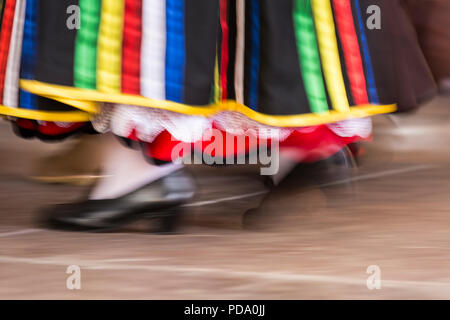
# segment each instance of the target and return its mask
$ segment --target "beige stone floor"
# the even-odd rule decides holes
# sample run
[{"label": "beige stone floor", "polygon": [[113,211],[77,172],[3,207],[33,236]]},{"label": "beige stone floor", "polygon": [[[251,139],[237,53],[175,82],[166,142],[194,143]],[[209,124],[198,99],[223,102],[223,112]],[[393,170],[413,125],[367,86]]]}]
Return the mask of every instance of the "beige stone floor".
[{"label": "beige stone floor", "polygon": [[[50,144],[23,140],[14,136],[6,122],[0,122],[0,299],[104,299],[417,299],[450,299],[450,98],[439,97],[414,114],[375,118],[374,142],[365,146],[365,154],[354,178],[354,191],[351,195],[341,183],[328,187],[299,181],[298,187],[279,191],[272,200],[270,226],[262,231],[248,231],[241,228],[241,215],[250,207],[258,204],[262,196],[244,197],[264,190],[253,168],[192,168],[200,186],[200,193],[195,206],[187,208],[179,234],[170,236],[147,234],[145,223],[128,227],[118,232],[99,234],[61,232],[43,229],[35,223],[36,209],[49,204],[77,199],[85,192],[86,188],[36,184],[25,179],[34,160],[54,152],[70,143]],[[66,268],[73,264],[81,266],[82,290],[66,290]],[[376,264],[381,270],[381,290],[368,290],[366,268]],[[241,198],[209,204],[200,201],[237,197]]]}]

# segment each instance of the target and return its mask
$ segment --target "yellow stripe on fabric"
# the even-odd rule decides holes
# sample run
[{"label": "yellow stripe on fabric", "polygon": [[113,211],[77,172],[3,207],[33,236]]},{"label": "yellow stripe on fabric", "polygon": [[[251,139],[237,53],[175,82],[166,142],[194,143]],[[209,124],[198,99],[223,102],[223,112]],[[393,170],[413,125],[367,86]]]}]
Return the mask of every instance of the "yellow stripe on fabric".
[{"label": "yellow stripe on fabric", "polygon": [[92,116],[88,113],[80,111],[63,111],[59,112],[47,111],[40,111],[27,109],[17,108],[13,108],[1,105],[0,106],[0,114],[7,116],[28,119],[45,121],[66,122],[89,122]]},{"label": "yellow stripe on fabric", "polygon": [[340,112],[348,112],[349,106],[340,60],[333,16],[330,0],[312,0],[312,6],[318,41],[323,70],[329,95],[334,109]]},{"label": "yellow stripe on fabric", "polygon": [[102,0],[101,13],[101,18],[98,41],[97,74],[97,86],[98,90],[106,92],[121,92],[121,86],[122,50],[124,9],[124,0]]},{"label": "yellow stripe on fabric", "polygon": [[219,72],[218,59],[216,54],[215,64],[214,77],[214,101],[215,103],[219,103],[222,99],[220,81],[220,74]]},{"label": "yellow stripe on fabric", "polygon": [[164,100],[156,100],[136,95],[131,95],[119,93],[106,93],[93,90],[85,89],[49,84],[31,80],[21,80],[20,84],[21,88],[32,93],[49,97],[57,97],[64,99],[83,101],[91,101],[115,103],[120,104],[140,106],[166,110],[184,114],[199,116],[212,116],[220,112],[227,111],[233,111],[238,112],[260,123],[272,126],[283,127],[300,127],[318,125],[340,121],[352,118],[363,118],[378,114],[390,113],[396,111],[396,105],[369,105],[353,107],[348,109],[344,112],[333,110],[328,113],[320,114],[316,114],[310,113],[306,114],[281,116],[263,114],[253,110],[244,105],[232,100],[224,101],[206,106],[191,106]]}]

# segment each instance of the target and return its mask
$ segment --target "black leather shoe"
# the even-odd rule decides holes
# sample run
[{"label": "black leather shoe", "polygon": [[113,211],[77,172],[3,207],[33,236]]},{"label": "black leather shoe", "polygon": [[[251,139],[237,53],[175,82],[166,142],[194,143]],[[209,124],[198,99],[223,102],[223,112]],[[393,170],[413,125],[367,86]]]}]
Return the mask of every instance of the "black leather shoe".
[{"label": "black leather shoe", "polygon": [[[313,189],[320,189],[326,195],[326,188],[334,186],[339,186],[343,194],[347,194],[351,199],[355,193],[355,181],[352,179],[355,173],[357,166],[353,154],[348,147],[344,147],[334,155],[326,159],[313,163],[299,163],[280,184],[276,186],[270,183],[270,177],[266,177],[265,185],[269,191],[256,208],[250,209],[244,213],[242,220],[242,225],[244,229],[251,230],[262,230],[270,228],[279,218],[280,214],[279,204],[276,200],[287,191],[292,192],[301,192]],[[300,205],[293,202],[285,205],[284,211],[290,205],[294,206],[291,211],[297,211]]]},{"label": "black leather shoe", "polygon": [[171,233],[175,230],[180,209],[181,206],[192,199],[194,195],[195,185],[192,177],[183,169],[181,169],[157,180],[141,188],[121,197],[115,199],[99,200],[91,200],[70,204],[57,205],[45,210],[46,217],[43,221],[49,226],[54,228],[75,231],[81,231],[104,232],[116,230],[125,225],[132,222],[143,219],[158,219],[160,223],[159,233]]}]

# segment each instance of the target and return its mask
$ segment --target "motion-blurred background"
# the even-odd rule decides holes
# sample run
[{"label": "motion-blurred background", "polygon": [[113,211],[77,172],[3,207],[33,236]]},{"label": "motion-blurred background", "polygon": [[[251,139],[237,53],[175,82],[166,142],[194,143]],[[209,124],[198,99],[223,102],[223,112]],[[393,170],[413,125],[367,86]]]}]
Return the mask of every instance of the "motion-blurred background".
[{"label": "motion-blurred background", "polygon": [[[374,117],[374,142],[361,144],[355,149],[357,165],[344,175],[340,170],[314,168],[314,175],[307,174],[310,167],[303,167],[293,178],[297,183],[285,183],[267,199],[266,188],[256,173],[258,168],[251,166],[235,166],[219,167],[195,166],[190,168],[199,185],[199,192],[194,202],[185,207],[180,233],[175,235],[148,235],[148,226],[142,222],[113,233],[79,233],[41,229],[36,222],[36,209],[56,202],[69,202],[81,198],[90,187],[44,184],[29,177],[48,169],[41,166],[43,158],[64,153],[80,141],[75,139],[56,144],[24,140],[15,136],[6,120],[0,123],[0,299],[104,299],[397,299],[450,299],[450,130],[450,0],[405,0],[425,56],[440,88],[439,95],[412,113]],[[66,289],[67,269],[69,265],[80,265],[82,274],[82,290]],[[381,290],[369,290],[366,285],[368,267],[374,265],[381,269]],[[102,152],[94,147],[103,136],[92,136],[86,142],[90,160]],[[66,165],[76,172],[76,164],[87,155],[75,154]],[[264,199],[263,208],[256,218],[251,213]],[[88,170],[96,171],[94,160]]]}]

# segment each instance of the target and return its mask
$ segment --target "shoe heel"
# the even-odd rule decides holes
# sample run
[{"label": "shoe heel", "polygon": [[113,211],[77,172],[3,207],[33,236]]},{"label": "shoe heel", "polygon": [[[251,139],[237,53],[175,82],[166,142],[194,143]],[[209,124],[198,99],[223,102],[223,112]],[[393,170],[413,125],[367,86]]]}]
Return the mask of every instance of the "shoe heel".
[{"label": "shoe heel", "polygon": [[168,209],[163,211],[159,213],[157,217],[154,216],[153,219],[157,218],[156,219],[158,225],[155,231],[156,234],[160,234],[164,235],[177,233],[176,232],[178,226],[180,215],[180,208],[171,208],[173,209]]}]

